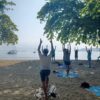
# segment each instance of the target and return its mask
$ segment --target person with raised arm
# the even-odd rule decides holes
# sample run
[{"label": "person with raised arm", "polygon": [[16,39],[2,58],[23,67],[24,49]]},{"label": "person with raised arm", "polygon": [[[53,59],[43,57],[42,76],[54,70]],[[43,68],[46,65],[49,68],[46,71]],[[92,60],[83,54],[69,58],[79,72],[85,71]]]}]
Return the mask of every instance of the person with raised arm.
[{"label": "person with raised arm", "polygon": [[88,50],[86,46],[87,56],[89,67],[90,69],[91,67],[91,57],[92,51],[92,47],[89,49]]},{"label": "person with raised arm", "polygon": [[69,44],[66,50],[65,45],[64,43],[62,47],[63,51],[63,61],[66,68],[67,76],[69,75],[70,67],[71,62],[70,59],[71,49],[71,45]]},{"label": "person with raised arm", "polygon": [[42,41],[40,38],[40,42],[38,48],[38,52],[40,60],[40,64],[41,68],[40,70],[40,74],[42,85],[43,90],[45,95],[45,100],[48,100],[48,93],[47,95],[48,90],[49,78],[50,72],[51,58],[51,54],[53,47],[52,40],[50,41],[51,45],[51,50],[50,54],[48,54],[49,50],[46,48],[42,48],[42,53],[41,51],[41,47]]}]

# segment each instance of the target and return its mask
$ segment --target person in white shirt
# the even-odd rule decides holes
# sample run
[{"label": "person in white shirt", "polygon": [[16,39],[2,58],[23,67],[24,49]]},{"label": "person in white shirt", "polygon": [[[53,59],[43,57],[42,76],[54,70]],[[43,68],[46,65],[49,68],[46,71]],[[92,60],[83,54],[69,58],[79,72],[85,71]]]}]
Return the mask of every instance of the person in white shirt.
[{"label": "person in white shirt", "polygon": [[38,52],[40,60],[40,65],[41,67],[40,72],[41,82],[42,80],[42,85],[44,92],[45,96],[45,100],[48,100],[47,91],[48,93],[48,88],[49,78],[50,72],[51,58],[51,53],[53,49],[53,45],[52,41],[50,41],[51,45],[51,50],[49,54],[47,53],[49,52],[48,48],[43,49],[41,53],[41,49],[40,51],[41,47],[42,41],[40,38],[40,42],[38,48]]}]

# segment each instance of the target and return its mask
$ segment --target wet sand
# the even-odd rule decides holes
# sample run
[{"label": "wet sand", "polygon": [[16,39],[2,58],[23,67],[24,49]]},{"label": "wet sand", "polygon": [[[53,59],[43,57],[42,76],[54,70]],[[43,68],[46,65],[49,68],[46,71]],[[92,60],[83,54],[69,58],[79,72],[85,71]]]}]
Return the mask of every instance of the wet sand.
[{"label": "wet sand", "polygon": [[[36,89],[41,86],[41,83],[39,75],[39,61],[9,61],[5,60],[7,61],[0,61],[0,100],[37,100],[34,96],[35,89]],[[62,69],[58,68],[56,64],[52,64],[51,69],[52,69],[51,71],[50,80],[50,84],[55,84],[57,88],[57,91],[60,96],[59,98],[53,100],[100,100],[100,98],[95,96],[95,95],[89,92],[84,89],[80,88],[80,84],[85,81],[90,83],[92,85],[99,85],[100,87],[100,61],[92,61],[92,67],[94,68],[88,68],[88,64],[87,61],[72,61],[71,66],[76,69],[80,76],[79,78],[60,78],[55,76],[52,72],[54,70],[60,70]]]}]

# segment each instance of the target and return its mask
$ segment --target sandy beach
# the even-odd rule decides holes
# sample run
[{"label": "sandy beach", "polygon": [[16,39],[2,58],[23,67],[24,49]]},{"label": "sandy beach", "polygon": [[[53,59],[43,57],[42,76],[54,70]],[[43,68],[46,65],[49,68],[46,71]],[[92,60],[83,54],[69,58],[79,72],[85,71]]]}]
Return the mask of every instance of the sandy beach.
[{"label": "sandy beach", "polygon": [[[36,89],[39,87],[41,87],[41,83],[39,75],[39,61],[9,61],[5,60],[7,61],[0,61],[0,100],[36,100],[36,98],[34,96],[35,89]],[[88,68],[88,64],[87,61],[72,61],[71,66],[76,69],[76,70],[79,74],[80,75],[79,78],[60,78],[55,75],[54,75],[52,71],[56,70],[60,70],[62,69],[58,68],[56,64],[52,64],[51,68],[50,83],[50,84],[54,84],[56,85],[58,94],[60,95],[59,100],[96,100],[100,100],[100,98],[96,96],[90,92],[89,92],[84,89],[80,88],[80,84],[85,81],[90,83],[90,85],[99,85],[100,87],[100,61],[92,61],[92,67],[94,68]],[[55,99],[53,100],[58,100],[58,99],[59,98]]]}]

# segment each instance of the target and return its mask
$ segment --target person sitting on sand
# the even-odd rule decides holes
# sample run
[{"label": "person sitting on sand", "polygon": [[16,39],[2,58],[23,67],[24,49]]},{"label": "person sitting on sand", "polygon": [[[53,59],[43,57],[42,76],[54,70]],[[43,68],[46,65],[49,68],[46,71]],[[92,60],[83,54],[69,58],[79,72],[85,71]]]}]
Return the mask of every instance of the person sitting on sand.
[{"label": "person sitting on sand", "polygon": [[89,64],[89,68],[91,68],[91,59],[92,47],[89,49],[88,50],[86,46],[87,56],[88,62]]},{"label": "person sitting on sand", "polygon": [[66,49],[65,47],[65,43],[62,48],[63,48],[63,60],[64,64],[66,67],[67,77],[69,74],[71,61],[70,60],[71,49],[71,45],[69,43],[69,48]]},{"label": "person sitting on sand", "polygon": [[48,54],[49,50],[46,48],[42,50],[42,53],[40,49],[41,49],[42,40],[40,38],[40,42],[38,48],[38,52],[40,60],[41,67],[40,74],[41,79],[42,83],[43,90],[45,95],[45,100],[48,100],[47,94],[48,88],[49,79],[50,71],[51,58],[51,54],[53,47],[52,41],[50,41],[51,45],[51,50],[50,54]]}]

